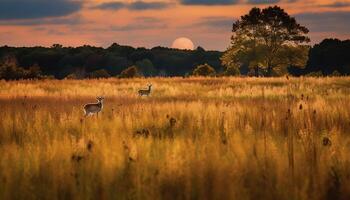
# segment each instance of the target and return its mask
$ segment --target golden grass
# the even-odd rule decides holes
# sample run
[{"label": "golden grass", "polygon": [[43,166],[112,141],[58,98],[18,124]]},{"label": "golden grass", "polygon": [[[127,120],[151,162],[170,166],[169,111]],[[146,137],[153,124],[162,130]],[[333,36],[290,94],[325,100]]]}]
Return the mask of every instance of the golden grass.
[{"label": "golden grass", "polygon": [[[350,78],[254,78],[155,78],[151,79],[65,80],[0,82],[0,199],[273,199],[350,199],[350,103]],[[82,107],[85,103],[93,102],[98,95],[105,96],[105,107],[99,116],[84,118]],[[146,87],[147,83],[152,83],[154,89],[149,97],[137,97],[138,89]]]}]

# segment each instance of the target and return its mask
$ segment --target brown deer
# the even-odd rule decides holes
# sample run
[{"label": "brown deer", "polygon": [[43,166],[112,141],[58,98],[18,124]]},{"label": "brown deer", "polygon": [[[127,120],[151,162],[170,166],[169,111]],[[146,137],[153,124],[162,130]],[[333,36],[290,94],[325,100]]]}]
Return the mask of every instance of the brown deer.
[{"label": "brown deer", "polygon": [[103,103],[104,97],[97,97],[96,100],[97,98],[97,103],[91,103],[84,105],[84,107],[85,117],[89,115],[92,115],[96,113],[98,117],[98,113],[101,112],[101,111],[103,107]]},{"label": "brown deer", "polygon": [[152,84],[148,84],[148,89],[142,89],[138,91],[139,96],[149,96],[151,92]]}]

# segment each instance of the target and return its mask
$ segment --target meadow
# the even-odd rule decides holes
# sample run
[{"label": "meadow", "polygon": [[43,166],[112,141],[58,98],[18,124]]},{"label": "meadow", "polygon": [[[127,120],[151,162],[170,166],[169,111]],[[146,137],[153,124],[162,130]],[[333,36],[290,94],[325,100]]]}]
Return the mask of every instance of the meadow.
[{"label": "meadow", "polygon": [[[296,199],[350,199],[350,78],[303,78],[281,77],[277,78],[166,78],[134,79],[64,80],[0,81],[0,199],[206,199]],[[96,96],[105,96],[104,108],[98,116],[84,117],[83,104],[97,101]],[[137,96],[138,89],[145,88],[149,82],[153,84],[153,91],[149,97]]]}]

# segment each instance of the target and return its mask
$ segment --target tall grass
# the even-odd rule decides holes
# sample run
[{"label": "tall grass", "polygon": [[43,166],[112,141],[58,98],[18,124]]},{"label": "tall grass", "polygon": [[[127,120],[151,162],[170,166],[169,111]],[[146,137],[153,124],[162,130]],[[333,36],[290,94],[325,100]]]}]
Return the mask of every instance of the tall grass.
[{"label": "tall grass", "polygon": [[[119,80],[115,79],[74,81],[66,80],[0,82],[0,199],[299,199],[350,199],[350,86],[350,78],[236,78],[155,78]],[[105,95],[105,103],[102,115],[84,118],[82,107],[85,103],[93,102],[98,95]],[[137,90],[146,87],[147,83],[152,83],[154,88],[150,97],[137,97]]]}]

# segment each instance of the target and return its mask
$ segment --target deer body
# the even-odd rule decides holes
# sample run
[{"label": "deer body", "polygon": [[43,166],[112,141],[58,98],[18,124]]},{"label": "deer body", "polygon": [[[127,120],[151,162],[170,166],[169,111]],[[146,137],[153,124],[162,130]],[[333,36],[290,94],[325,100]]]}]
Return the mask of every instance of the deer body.
[{"label": "deer body", "polygon": [[138,91],[139,96],[149,96],[151,92],[151,90],[152,84],[149,84],[148,87],[148,89],[144,90],[142,89]]},{"label": "deer body", "polygon": [[84,108],[85,116],[92,115],[96,113],[98,115],[99,111],[100,113],[103,107],[103,102],[104,98],[102,97],[97,97],[97,103],[91,103],[84,105]]}]

